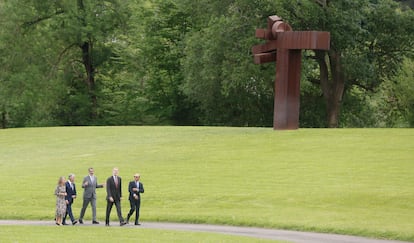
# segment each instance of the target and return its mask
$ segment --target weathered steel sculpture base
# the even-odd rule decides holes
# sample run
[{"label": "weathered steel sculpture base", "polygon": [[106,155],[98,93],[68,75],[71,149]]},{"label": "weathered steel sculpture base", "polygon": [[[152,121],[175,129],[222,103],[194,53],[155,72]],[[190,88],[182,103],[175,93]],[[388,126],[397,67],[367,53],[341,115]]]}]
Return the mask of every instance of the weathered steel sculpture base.
[{"label": "weathered steel sculpture base", "polygon": [[289,25],[283,22],[281,18],[277,16],[270,16],[268,19],[268,29],[256,29],[256,37],[268,40],[265,44],[253,46],[252,51],[254,55],[254,62],[257,64],[276,61],[276,70],[274,108],[274,117],[273,128],[276,130],[289,130],[298,129],[299,125],[300,91],[301,49],[326,50],[330,48],[330,32],[308,31],[293,31]]}]

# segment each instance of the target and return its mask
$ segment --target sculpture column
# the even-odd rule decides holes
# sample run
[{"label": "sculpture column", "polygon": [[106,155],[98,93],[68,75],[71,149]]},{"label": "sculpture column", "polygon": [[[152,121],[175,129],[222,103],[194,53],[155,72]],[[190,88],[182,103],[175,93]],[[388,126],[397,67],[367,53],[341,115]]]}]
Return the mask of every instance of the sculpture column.
[{"label": "sculpture column", "polygon": [[254,55],[254,62],[258,64],[276,61],[275,95],[274,102],[274,117],[273,128],[276,130],[287,130],[298,129],[299,125],[300,94],[301,62],[301,49],[328,50],[330,46],[330,36],[329,32],[310,31],[293,31],[289,25],[283,22],[281,18],[277,16],[268,16],[268,29],[256,29],[256,37],[268,40],[265,44],[253,46],[252,51]]}]

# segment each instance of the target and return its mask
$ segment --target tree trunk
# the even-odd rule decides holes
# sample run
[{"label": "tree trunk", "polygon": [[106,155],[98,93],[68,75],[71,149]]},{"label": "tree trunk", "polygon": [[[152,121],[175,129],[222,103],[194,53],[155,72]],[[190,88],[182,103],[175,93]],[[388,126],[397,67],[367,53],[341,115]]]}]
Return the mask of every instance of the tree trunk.
[{"label": "tree trunk", "polygon": [[82,58],[83,64],[85,68],[86,74],[86,80],[85,80],[87,87],[88,85],[88,90],[92,106],[91,114],[90,114],[92,121],[93,119],[94,121],[97,116],[97,100],[95,86],[95,80],[94,75],[95,69],[93,64],[92,53],[92,43],[93,42],[89,41],[88,42],[84,42],[81,47],[82,51]]},{"label": "tree trunk", "polygon": [[[316,59],[320,67],[320,76],[321,86],[326,104],[327,120],[327,126],[330,128],[337,128],[339,125],[339,118],[341,105],[344,89],[345,82],[344,81],[344,76],[341,64],[341,53],[334,50],[330,50],[326,58],[326,52],[322,51],[316,51]],[[329,71],[331,71],[331,75],[329,75]],[[327,61],[330,61],[328,66]]]},{"label": "tree trunk", "polygon": [[[93,122],[97,116],[97,100],[95,86],[95,78],[94,76],[95,68],[93,64],[92,52],[93,50],[93,42],[91,38],[79,45],[82,51],[82,61],[85,68],[86,73],[86,77],[85,81],[88,88],[89,95],[91,103],[90,117]],[[85,11],[85,7],[83,1],[84,0],[78,0],[77,3],[83,25],[86,26],[86,19],[84,11]]]},{"label": "tree trunk", "polygon": [[1,128],[4,129],[8,126],[7,125],[6,112],[4,111],[2,111],[1,116]]}]

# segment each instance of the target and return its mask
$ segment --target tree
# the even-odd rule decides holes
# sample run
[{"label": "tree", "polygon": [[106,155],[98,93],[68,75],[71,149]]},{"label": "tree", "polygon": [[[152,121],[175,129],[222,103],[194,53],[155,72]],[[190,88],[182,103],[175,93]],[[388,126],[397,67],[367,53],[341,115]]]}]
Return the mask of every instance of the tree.
[{"label": "tree", "polygon": [[414,9],[414,0],[396,0],[397,2],[401,2],[406,5]]},{"label": "tree", "polygon": [[[271,74],[274,69],[265,69],[254,64],[250,51],[251,46],[256,42],[254,35],[255,28],[262,19],[257,16],[267,16],[274,6],[268,2],[246,1],[221,1],[209,7],[208,1],[198,2],[198,8],[192,6],[195,22],[194,31],[190,32],[186,38],[185,56],[183,60],[184,77],[185,81],[183,87],[184,93],[193,101],[199,105],[201,112],[200,118],[204,124],[213,125],[256,126],[269,126],[272,122],[273,87]],[[204,9],[216,8],[220,10],[212,13],[196,12],[199,8]]]},{"label": "tree", "polygon": [[[55,108],[55,93],[58,88],[55,83],[56,79],[53,75],[49,75],[49,69],[45,67],[45,63],[50,63],[48,58],[52,53],[50,49],[50,44],[46,45],[38,40],[42,37],[39,33],[31,35],[27,34],[25,28],[21,27],[22,11],[21,6],[12,1],[0,2],[0,14],[3,18],[0,22],[0,51],[2,54],[0,58],[0,118],[1,128],[12,127],[49,125],[54,124],[54,120],[49,110]],[[42,78],[44,74],[46,78]]]},{"label": "tree", "polygon": [[185,36],[192,26],[192,23],[187,20],[188,13],[182,11],[177,1],[165,0],[153,0],[150,5],[143,4],[136,13],[141,23],[134,36],[139,40],[134,46],[138,49],[140,54],[139,61],[143,66],[143,91],[149,105],[147,112],[157,117],[159,123],[163,124],[188,125],[198,124],[193,103],[189,101],[180,88],[183,80],[183,75],[180,62],[183,57],[183,53],[184,45],[183,41]]},{"label": "tree", "polygon": [[382,122],[376,126],[387,127],[414,127],[414,97],[413,99],[414,87],[413,83],[414,77],[414,72],[412,68],[414,64],[414,61],[410,59],[405,59],[403,63],[402,67],[394,77],[385,80],[380,86],[379,92],[372,95],[372,102],[378,111],[376,115],[378,121]]},{"label": "tree", "polygon": [[[112,57],[111,44],[116,43],[117,39],[116,36],[117,30],[122,29],[128,16],[127,5],[117,0],[95,1],[86,1],[82,0],[72,1],[68,0],[64,1],[26,1],[26,4],[30,10],[24,13],[21,20],[21,26],[26,29],[26,35],[35,35],[41,33],[44,42],[53,43],[52,47],[55,52],[54,60],[48,60],[52,67],[57,67],[57,70],[62,69],[59,73],[66,80],[69,87],[68,94],[74,95],[75,99],[67,99],[62,102],[70,102],[63,105],[72,104],[72,108],[66,109],[61,109],[60,115],[70,124],[82,124],[95,123],[98,117],[97,84],[96,76],[101,66]],[[73,119],[72,114],[82,110],[89,112],[89,119],[85,119],[85,115],[82,111],[77,118]],[[89,103],[84,99],[81,97],[88,97]]]},{"label": "tree", "polygon": [[[410,106],[410,100],[399,85],[412,82],[400,72],[402,61],[413,54],[413,11],[391,0],[332,1],[324,0],[285,0],[277,1],[227,0],[219,1],[165,0],[131,1],[109,0],[59,0],[21,0],[17,1],[3,0],[0,4],[0,70],[0,127],[54,125],[129,124],[225,125],[244,126],[270,126],[272,122],[274,64],[254,65],[250,51],[252,46],[259,42],[254,36],[255,29],[264,27],[268,15],[278,14],[296,30],[325,30],[331,33],[331,51],[304,51],[301,97],[301,127],[375,126],[382,123],[376,123],[375,118],[387,120],[386,125],[397,125],[397,115],[387,114],[387,109],[396,111],[402,119],[410,119],[410,112],[405,112],[403,106]],[[398,101],[378,106],[379,97],[398,97]],[[374,95],[381,89],[388,90],[379,96]],[[375,109],[380,109],[382,116],[375,116]]]},{"label": "tree", "polygon": [[292,0],[286,0],[282,4],[289,22],[293,25],[294,29],[323,30],[331,32],[331,48],[328,52],[316,51],[313,57],[319,65],[319,76],[311,80],[320,85],[326,104],[328,127],[338,127],[340,110],[344,94],[354,86],[362,87],[366,90],[374,91],[385,78],[394,74],[405,56],[412,54],[413,38],[413,11],[401,9],[398,4],[391,0],[369,1],[322,1],[301,1],[299,6],[294,5]]}]

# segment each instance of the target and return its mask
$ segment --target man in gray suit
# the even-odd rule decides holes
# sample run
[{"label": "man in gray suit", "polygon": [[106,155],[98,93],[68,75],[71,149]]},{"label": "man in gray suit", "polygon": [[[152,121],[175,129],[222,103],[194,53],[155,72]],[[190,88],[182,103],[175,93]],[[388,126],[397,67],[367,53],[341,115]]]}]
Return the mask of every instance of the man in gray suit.
[{"label": "man in gray suit", "polygon": [[103,184],[98,184],[97,179],[98,178],[94,175],[94,171],[93,167],[88,169],[89,175],[83,178],[82,188],[84,188],[83,199],[83,204],[80,215],[79,219],[79,223],[83,225],[83,218],[87,207],[89,203],[91,204],[92,208],[92,215],[93,217],[92,224],[99,224],[99,223],[96,218],[96,188],[103,188]]}]

